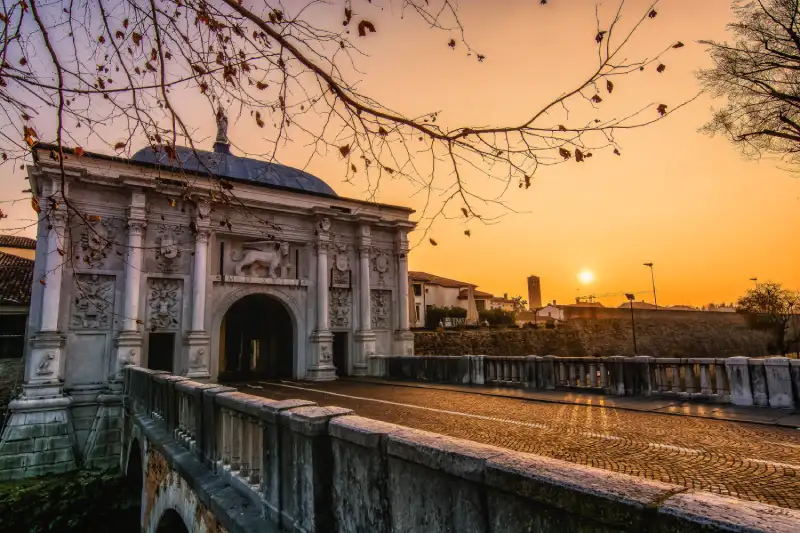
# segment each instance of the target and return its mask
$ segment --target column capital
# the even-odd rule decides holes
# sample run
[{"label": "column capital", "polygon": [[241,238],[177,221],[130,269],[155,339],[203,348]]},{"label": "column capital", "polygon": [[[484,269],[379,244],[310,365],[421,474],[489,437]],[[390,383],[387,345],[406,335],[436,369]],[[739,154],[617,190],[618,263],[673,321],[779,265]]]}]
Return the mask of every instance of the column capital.
[{"label": "column capital", "polygon": [[196,230],[195,239],[197,243],[206,243],[210,240],[211,231],[208,227],[197,227]]},{"label": "column capital", "polygon": [[127,224],[128,230],[130,235],[142,235],[147,225],[146,220],[136,219],[128,219]]},{"label": "column capital", "polygon": [[329,241],[320,241],[313,243],[313,250],[315,255],[319,255],[321,252],[323,255],[327,255],[328,250],[331,249],[332,245]]}]

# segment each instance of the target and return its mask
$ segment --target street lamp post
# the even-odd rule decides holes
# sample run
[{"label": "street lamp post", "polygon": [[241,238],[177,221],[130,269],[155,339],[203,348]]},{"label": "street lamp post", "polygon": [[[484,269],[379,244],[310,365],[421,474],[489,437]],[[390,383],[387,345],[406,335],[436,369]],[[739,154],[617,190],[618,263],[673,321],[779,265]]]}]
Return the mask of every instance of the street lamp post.
[{"label": "street lamp post", "polygon": [[753,281],[755,284],[756,288],[758,288],[758,281],[757,277],[752,277],[754,278],[750,278],[750,281]]},{"label": "street lamp post", "polygon": [[634,355],[638,354],[636,339],[634,312],[633,302],[634,300],[634,294],[630,293],[626,293],[625,296],[629,300],[630,304],[632,325],[633,341]]},{"label": "street lamp post", "polygon": [[654,279],[653,262],[647,262],[649,263],[644,263],[643,266],[646,266],[650,268],[651,272],[651,277],[653,290],[654,300],[655,309],[658,310],[655,282]]}]

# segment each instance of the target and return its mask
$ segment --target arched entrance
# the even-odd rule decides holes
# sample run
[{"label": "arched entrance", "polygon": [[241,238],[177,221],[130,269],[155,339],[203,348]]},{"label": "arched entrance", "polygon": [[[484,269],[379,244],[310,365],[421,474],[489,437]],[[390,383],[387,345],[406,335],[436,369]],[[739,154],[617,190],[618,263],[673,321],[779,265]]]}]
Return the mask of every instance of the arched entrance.
[{"label": "arched entrance", "polygon": [[264,294],[251,294],[240,299],[229,308],[224,317],[220,329],[220,356],[219,377],[220,381],[237,381],[257,379],[291,379],[293,375],[293,324],[289,312],[279,300]]}]

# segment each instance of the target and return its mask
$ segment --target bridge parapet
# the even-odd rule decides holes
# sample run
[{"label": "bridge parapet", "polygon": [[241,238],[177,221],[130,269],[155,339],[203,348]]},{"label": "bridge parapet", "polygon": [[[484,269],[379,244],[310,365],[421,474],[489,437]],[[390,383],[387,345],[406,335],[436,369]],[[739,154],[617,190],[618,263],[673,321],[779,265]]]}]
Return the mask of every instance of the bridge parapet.
[{"label": "bridge parapet", "polygon": [[369,375],[373,377],[467,384],[514,386],[551,390],[558,388],[588,390],[614,395],[641,396],[667,396],[747,406],[752,405],[777,408],[793,408],[800,405],[800,361],[781,357],[759,358],[734,357],[726,358],[657,358],[646,356],[577,357],[541,356],[511,357],[476,355],[452,356],[401,356],[373,355],[368,358]]},{"label": "bridge parapet", "polygon": [[324,407],[302,400],[273,400],[244,394],[228,387],[198,383],[134,367],[125,368],[125,413],[143,435],[146,477],[143,532],[155,531],[162,512],[176,507],[190,530],[238,533],[248,531],[290,531],[299,533],[421,531],[466,531],[480,533],[509,533],[519,531],[637,531],[705,533],[740,531],[786,533],[795,531],[800,519],[798,512],[745,501],[734,500],[661,483],[480,444],[359,417],[346,408]]}]

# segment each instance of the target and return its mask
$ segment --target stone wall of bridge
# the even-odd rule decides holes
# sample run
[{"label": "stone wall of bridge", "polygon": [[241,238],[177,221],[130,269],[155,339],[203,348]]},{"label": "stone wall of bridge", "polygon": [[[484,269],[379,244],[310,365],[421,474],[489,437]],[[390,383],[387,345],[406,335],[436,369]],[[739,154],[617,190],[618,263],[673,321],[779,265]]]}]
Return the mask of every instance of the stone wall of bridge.
[{"label": "stone wall of bridge", "polygon": [[129,367],[126,371],[126,449],[139,449],[130,442],[142,443],[145,466],[143,524],[147,533],[170,513],[181,517],[190,531],[241,533],[248,531],[284,531],[309,533],[420,532],[512,533],[520,531],[618,533],[624,531],[707,533],[738,531],[785,533],[796,531],[800,512],[733,499],[453,438],[360,417],[350,410],[295,400],[277,401],[240,393],[235,390]]},{"label": "stone wall of bridge", "polygon": [[[521,356],[533,354],[551,354],[569,356],[597,356],[634,355],[630,316],[623,318],[611,318],[603,320],[580,319],[570,320],[553,329],[485,329],[436,332],[415,331],[415,353],[419,355],[458,355],[481,354],[497,356]],[[753,357],[769,355],[767,348],[774,336],[769,332],[750,329],[742,316],[734,313],[709,313],[673,312],[678,316],[636,318],[636,339],[639,353],[660,357],[718,357],[741,356]]]}]

